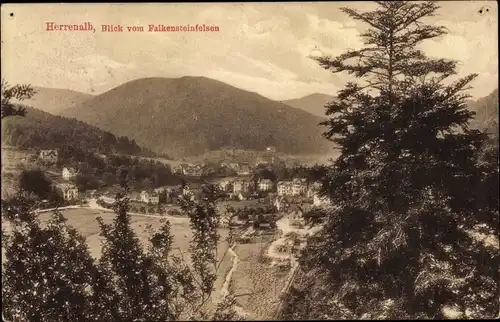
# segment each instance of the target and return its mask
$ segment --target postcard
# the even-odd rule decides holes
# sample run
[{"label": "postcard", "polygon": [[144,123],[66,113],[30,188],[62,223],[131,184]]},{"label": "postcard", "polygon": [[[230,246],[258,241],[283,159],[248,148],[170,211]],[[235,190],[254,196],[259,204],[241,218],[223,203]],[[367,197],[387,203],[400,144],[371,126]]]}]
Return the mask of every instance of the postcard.
[{"label": "postcard", "polygon": [[1,4],[2,132],[2,315],[5,321],[85,321],[256,320],[498,318],[498,7],[495,1],[342,1],[338,2],[113,3]]}]

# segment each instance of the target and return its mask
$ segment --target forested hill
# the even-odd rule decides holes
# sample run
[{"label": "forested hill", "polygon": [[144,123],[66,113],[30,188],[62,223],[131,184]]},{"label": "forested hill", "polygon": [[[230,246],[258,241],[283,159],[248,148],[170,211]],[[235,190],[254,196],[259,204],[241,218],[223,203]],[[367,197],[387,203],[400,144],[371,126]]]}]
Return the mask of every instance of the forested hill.
[{"label": "forested hill", "polygon": [[295,99],[287,100],[281,102],[292,107],[300,109],[317,116],[324,118],[326,117],[326,110],[325,105],[333,101],[336,98],[333,96],[319,93],[315,93],[307,96]]},{"label": "forested hill", "polygon": [[493,136],[498,137],[498,127],[499,107],[498,100],[499,96],[498,89],[495,89],[491,94],[476,101],[470,102],[469,107],[472,110],[476,112],[475,118],[471,123],[472,126],[487,131],[489,135]]},{"label": "forested hill", "polygon": [[329,142],[322,137],[323,127],[318,126],[322,119],[303,111],[212,79],[201,77],[184,77],[175,79],[167,78],[148,78],[131,81],[63,111],[62,115],[78,119],[118,135],[124,135],[137,141],[140,145],[161,153],[165,152],[173,157],[180,156],[198,155],[204,152],[227,148],[262,150],[271,145],[279,151],[291,154],[316,154],[329,152]]},{"label": "forested hill", "polygon": [[115,153],[146,156],[154,156],[154,153],[147,149],[139,147],[134,140],[130,140],[126,137],[116,137],[112,134],[77,120],[53,115],[31,107],[25,107],[27,112],[26,117],[10,117],[2,120],[2,144],[12,145],[22,149],[42,149],[59,148],[65,145],[76,147],[84,151],[104,153]]}]

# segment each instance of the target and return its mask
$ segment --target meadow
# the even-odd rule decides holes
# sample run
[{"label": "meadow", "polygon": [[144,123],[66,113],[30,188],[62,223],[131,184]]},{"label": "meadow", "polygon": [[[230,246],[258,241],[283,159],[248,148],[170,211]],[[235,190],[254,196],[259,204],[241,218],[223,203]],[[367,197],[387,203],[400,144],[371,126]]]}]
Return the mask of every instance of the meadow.
[{"label": "meadow", "polygon": [[257,242],[249,244],[238,244],[233,251],[238,255],[239,259],[237,268],[234,272],[231,284],[231,288],[235,295],[238,306],[242,307],[251,319],[258,320],[267,320],[272,319],[279,303],[281,291],[285,286],[289,271],[280,271],[275,267],[271,267],[269,262],[261,255],[268,247],[268,242]]}]

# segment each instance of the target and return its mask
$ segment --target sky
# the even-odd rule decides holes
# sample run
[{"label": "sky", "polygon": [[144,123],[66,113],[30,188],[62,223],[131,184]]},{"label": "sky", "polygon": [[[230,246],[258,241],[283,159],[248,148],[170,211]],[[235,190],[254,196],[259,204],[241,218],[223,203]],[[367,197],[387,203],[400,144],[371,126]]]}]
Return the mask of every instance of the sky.
[{"label": "sky", "polygon": [[[367,2],[312,2],[278,3],[261,3],[97,4],[2,4],[1,29],[2,48],[1,57],[2,77],[12,84],[27,83],[37,86],[61,88],[96,94],[102,93],[128,81],[146,77],[159,77],[206,76],[278,101],[317,93],[335,95],[350,78],[343,74],[335,74],[323,69],[308,56],[312,53],[322,53],[335,56],[347,49],[361,48],[362,44],[359,34],[366,26],[347,17],[339,8],[345,6],[361,10],[369,10],[375,4]],[[459,76],[463,76],[473,72],[480,74],[472,84],[471,95],[476,98],[487,95],[498,86],[498,26],[496,1],[443,1],[436,16],[428,19],[429,23],[443,25],[450,31],[446,36],[424,42],[421,47],[430,56],[460,60]],[[147,32],[149,24],[180,25],[210,25],[219,27],[219,32]],[[46,21],[61,24],[82,24],[88,21],[96,28],[96,32],[46,32]],[[101,25],[123,25],[124,32],[101,32]],[[145,32],[127,32],[126,26],[144,26]]]}]

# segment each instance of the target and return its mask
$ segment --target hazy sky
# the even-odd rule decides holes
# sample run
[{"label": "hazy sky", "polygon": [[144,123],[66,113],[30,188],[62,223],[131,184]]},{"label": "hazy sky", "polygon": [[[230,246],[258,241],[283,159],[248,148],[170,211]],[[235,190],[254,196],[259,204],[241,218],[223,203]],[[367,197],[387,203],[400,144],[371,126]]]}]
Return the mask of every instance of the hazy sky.
[{"label": "hazy sky", "polygon": [[[84,92],[101,93],[130,80],[145,77],[179,77],[189,75],[210,77],[276,100],[295,98],[317,92],[334,95],[347,80],[345,75],[333,74],[323,69],[307,57],[316,46],[324,53],[333,55],[341,53],[347,48],[361,47],[359,32],[364,26],[349,19],[338,8],[345,6],[362,9],[369,9],[374,4],[362,2],[342,3],[338,2],[318,3],[238,3],[128,4],[18,4],[2,5],[2,75],[11,83],[29,83],[39,86],[73,89]],[[476,97],[485,96],[498,86],[498,36],[497,5],[495,1],[446,1],[432,22],[446,26],[451,33],[437,40],[428,41],[423,46],[427,54],[461,60],[460,74],[479,73],[470,93]],[[183,25],[205,24],[219,26],[220,32],[147,32],[148,24]],[[98,30],[94,33],[80,32],[47,32],[44,25],[48,20],[62,25],[89,22]],[[145,26],[145,32],[102,33],[100,29],[102,24],[120,24],[126,26]],[[480,15],[479,10],[485,6],[489,8]]]}]

